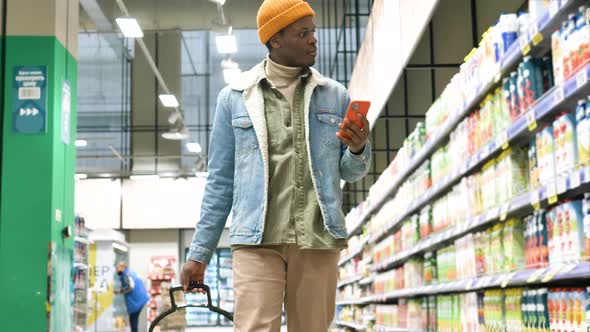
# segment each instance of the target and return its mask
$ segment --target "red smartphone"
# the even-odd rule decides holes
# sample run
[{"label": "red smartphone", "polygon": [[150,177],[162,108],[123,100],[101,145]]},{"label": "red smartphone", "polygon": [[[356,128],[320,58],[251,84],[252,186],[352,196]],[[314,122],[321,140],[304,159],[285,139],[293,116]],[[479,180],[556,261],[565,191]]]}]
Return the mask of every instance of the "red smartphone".
[{"label": "red smartphone", "polygon": [[[363,101],[355,100],[350,103],[345,117],[354,123],[360,128],[364,127],[363,126],[362,121],[358,119],[357,114],[361,114],[366,118],[371,104],[370,101]],[[347,135],[340,129],[340,133],[344,138],[349,139],[348,135]]]}]

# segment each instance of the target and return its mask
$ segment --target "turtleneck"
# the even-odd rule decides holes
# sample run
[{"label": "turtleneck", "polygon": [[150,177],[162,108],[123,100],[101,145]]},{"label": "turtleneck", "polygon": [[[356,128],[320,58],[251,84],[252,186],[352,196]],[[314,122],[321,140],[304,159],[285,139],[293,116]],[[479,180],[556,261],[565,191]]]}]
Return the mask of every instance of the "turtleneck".
[{"label": "turtleneck", "polygon": [[265,68],[266,75],[272,86],[281,92],[288,101],[289,105],[293,105],[293,99],[296,88],[299,81],[299,77],[303,69],[299,67],[290,67],[279,64],[275,62],[268,55]]}]

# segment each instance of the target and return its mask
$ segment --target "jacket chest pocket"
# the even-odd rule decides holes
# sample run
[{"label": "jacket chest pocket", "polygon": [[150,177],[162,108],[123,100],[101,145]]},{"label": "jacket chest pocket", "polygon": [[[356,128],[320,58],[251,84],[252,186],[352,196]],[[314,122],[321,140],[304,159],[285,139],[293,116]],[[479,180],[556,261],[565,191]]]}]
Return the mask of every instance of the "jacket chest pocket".
[{"label": "jacket chest pocket", "polygon": [[317,117],[321,130],[321,134],[322,142],[332,148],[340,148],[340,142],[336,135],[339,130],[339,124],[343,121],[342,117],[334,113],[318,113]]},{"label": "jacket chest pocket", "polygon": [[252,121],[247,114],[243,116],[237,116],[232,119],[232,125],[234,133],[236,150],[236,154],[241,155],[247,155],[258,148],[258,143]]}]

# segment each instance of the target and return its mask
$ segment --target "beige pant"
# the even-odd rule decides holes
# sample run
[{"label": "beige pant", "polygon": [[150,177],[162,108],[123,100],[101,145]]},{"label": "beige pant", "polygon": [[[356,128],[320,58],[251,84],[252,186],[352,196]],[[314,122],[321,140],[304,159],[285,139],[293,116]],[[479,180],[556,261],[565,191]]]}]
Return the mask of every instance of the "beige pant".
[{"label": "beige pant", "polygon": [[326,332],[334,319],[339,256],[340,250],[300,250],[294,245],[239,248],[233,252],[233,266],[235,301],[234,330],[238,332],[276,332],[280,331],[283,302],[285,302],[288,332]]}]

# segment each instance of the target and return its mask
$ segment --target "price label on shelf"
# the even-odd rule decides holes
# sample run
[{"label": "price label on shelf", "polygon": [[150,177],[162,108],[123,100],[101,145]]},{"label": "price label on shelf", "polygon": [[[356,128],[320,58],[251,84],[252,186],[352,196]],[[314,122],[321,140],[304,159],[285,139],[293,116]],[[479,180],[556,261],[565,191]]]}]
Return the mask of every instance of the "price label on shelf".
[{"label": "price label on shelf", "polygon": [[498,135],[496,142],[496,146],[498,146],[502,147],[503,150],[507,149],[509,145],[508,139],[508,135],[507,131],[504,131]]},{"label": "price label on shelf", "polygon": [[570,185],[571,189],[574,189],[579,187],[581,183],[581,173],[577,171],[575,171],[570,174]]},{"label": "price label on shelf", "polygon": [[528,36],[521,36],[519,39],[520,46],[523,56],[526,56],[529,52],[530,54],[531,47],[528,38]]},{"label": "price label on shelf", "polygon": [[503,204],[500,209],[500,220],[502,221],[506,220],[507,215],[510,209],[511,202],[507,202]]},{"label": "price label on shelf", "polygon": [[559,1],[555,0],[551,1],[550,0],[550,5],[549,9],[551,18],[552,18],[556,15],[560,8],[559,3]]},{"label": "price label on shelf", "polygon": [[563,102],[564,98],[565,98],[564,94],[564,90],[563,85],[558,85],[555,87],[554,98],[554,104],[557,105]]},{"label": "price label on shelf", "polygon": [[558,201],[557,194],[557,186],[555,182],[551,182],[547,187],[547,196],[548,204],[550,205],[554,204]]},{"label": "price label on shelf", "polygon": [[587,83],[588,79],[586,68],[584,67],[576,76],[576,83],[577,89],[579,89],[581,88]]},{"label": "price label on shelf", "polygon": [[533,131],[537,128],[536,115],[534,111],[535,110],[530,110],[530,111],[526,113],[527,124],[528,126],[529,131]]},{"label": "price label on shelf", "polygon": [[543,40],[543,36],[539,31],[539,27],[537,22],[533,22],[531,25],[529,32],[529,35],[531,39],[534,46],[536,46],[542,42]]},{"label": "price label on shelf", "polygon": [[534,190],[530,192],[530,203],[536,211],[540,209],[540,196],[539,191],[535,190]]},{"label": "price label on shelf", "polygon": [[536,282],[543,273],[545,273],[546,269],[538,269],[531,275],[527,281],[527,283],[532,283]]},{"label": "price label on shelf", "polygon": [[568,189],[567,184],[567,178],[565,177],[561,177],[557,179],[557,193],[560,194],[565,193],[567,190]]}]

